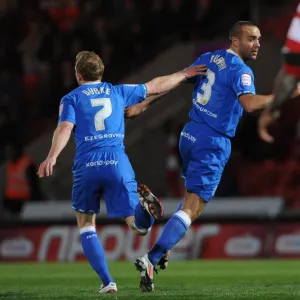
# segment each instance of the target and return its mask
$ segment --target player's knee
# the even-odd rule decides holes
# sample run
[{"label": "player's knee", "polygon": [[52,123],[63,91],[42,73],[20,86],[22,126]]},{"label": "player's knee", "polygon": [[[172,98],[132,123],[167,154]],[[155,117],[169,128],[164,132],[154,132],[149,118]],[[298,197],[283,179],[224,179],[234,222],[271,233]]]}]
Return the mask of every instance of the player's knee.
[{"label": "player's knee", "polygon": [[88,227],[86,226],[91,226],[95,227],[96,226],[95,221],[95,214],[91,214],[93,215],[77,212],[76,213],[77,223],[79,228]]},{"label": "player's knee", "polygon": [[95,224],[92,222],[85,221],[87,222],[83,222],[79,223],[78,221],[78,227],[81,228],[90,226],[95,227]]},{"label": "player's knee", "polygon": [[90,226],[95,227],[95,224],[93,222],[85,221],[81,221],[77,220],[78,227],[79,229],[81,228],[88,227]]}]

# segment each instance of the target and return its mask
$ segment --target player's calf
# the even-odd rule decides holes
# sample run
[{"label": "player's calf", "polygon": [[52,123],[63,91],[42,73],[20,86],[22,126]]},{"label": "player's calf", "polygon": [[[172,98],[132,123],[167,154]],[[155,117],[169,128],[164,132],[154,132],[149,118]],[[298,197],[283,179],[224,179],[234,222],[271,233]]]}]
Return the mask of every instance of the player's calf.
[{"label": "player's calf", "polygon": [[111,276],[109,272],[104,250],[102,244],[98,238],[95,226],[95,215],[91,215],[83,213],[76,212],[77,222],[79,227],[81,244],[82,245],[83,251],[88,260],[90,265],[95,271],[105,286],[109,286],[114,281]]}]

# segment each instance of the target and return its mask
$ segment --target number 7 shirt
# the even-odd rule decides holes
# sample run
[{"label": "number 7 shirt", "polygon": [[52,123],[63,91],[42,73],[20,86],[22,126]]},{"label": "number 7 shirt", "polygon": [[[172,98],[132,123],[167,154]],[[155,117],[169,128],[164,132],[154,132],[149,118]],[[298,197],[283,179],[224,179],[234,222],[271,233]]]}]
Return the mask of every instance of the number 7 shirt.
[{"label": "number 7 shirt", "polygon": [[109,83],[99,81],[86,83],[78,87],[66,95],[61,100],[59,110],[59,118],[58,123],[65,121],[69,121],[75,125],[74,130],[76,145],[76,154],[75,158],[83,154],[105,147],[114,147],[117,149],[124,149],[124,107],[136,104],[144,100],[147,95],[147,90],[145,84],[133,85],[113,85]]}]

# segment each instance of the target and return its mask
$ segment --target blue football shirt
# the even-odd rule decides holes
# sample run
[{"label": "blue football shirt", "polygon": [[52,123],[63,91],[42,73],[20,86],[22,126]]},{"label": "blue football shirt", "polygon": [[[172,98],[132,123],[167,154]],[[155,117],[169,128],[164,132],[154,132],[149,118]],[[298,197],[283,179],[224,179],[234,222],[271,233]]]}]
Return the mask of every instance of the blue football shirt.
[{"label": "blue football shirt", "polygon": [[227,50],[220,50],[203,54],[192,65],[206,64],[207,68],[207,75],[198,76],[194,85],[193,100],[193,106],[189,114],[190,119],[196,122],[202,123],[204,122],[209,126],[218,132],[230,137],[234,137],[238,123],[244,109],[237,98],[244,94],[255,94],[254,78],[252,70],[248,67],[240,57],[231,50]]},{"label": "blue football shirt", "polygon": [[74,124],[76,147],[76,157],[88,152],[95,151],[103,147],[111,147],[124,148],[124,108],[128,106],[136,104],[144,100],[147,95],[147,90],[145,84],[133,85],[114,85],[104,82],[94,82],[81,85],[62,98],[60,104],[58,124],[63,121],[68,121]]}]

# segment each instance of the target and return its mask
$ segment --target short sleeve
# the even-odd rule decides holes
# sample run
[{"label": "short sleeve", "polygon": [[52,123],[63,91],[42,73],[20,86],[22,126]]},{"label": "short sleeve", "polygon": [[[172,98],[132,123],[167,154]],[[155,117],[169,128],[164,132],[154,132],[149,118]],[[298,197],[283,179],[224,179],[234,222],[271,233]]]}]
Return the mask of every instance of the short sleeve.
[{"label": "short sleeve", "polygon": [[256,92],[254,82],[254,77],[252,72],[250,68],[242,68],[235,74],[234,75],[232,81],[232,87],[237,97],[238,97],[245,94],[256,94]]},{"label": "short sleeve", "polygon": [[136,85],[130,84],[125,84],[121,85],[118,85],[117,87],[120,91],[121,94],[125,101],[125,107],[128,106],[129,106],[142,102],[147,96],[147,89],[145,84],[140,84]]},{"label": "short sleeve", "polygon": [[75,110],[75,105],[74,100],[72,97],[68,96],[64,96],[61,100],[59,108],[59,113],[58,124],[64,121],[68,121],[76,125]]}]

